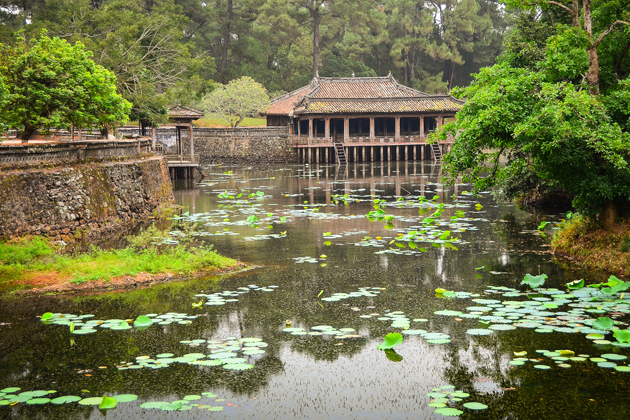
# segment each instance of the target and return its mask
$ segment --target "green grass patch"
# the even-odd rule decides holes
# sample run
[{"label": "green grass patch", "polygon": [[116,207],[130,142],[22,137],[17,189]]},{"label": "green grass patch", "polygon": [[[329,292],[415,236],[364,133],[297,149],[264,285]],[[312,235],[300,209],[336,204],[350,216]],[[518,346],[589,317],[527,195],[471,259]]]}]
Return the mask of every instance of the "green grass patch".
[{"label": "green grass patch", "polygon": [[[196,120],[195,125],[201,127],[230,127],[230,124],[224,119],[220,117],[216,116],[207,116],[197,121]],[[254,118],[246,117],[239,125],[239,127],[257,127],[266,126],[266,118]]]},{"label": "green grass patch", "polygon": [[152,227],[135,236],[127,238],[130,245],[122,249],[105,250],[94,246],[87,252],[75,254],[63,254],[61,248],[55,246],[47,239],[39,237],[27,238],[0,243],[0,284],[14,281],[27,282],[39,276],[46,275],[76,283],[97,280],[108,280],[123,276],[135,276],[141,273],[157,274],[168,273],[177,276],[186,276],[199,272],[236,266],[237,261],[220,255],[208,245],[195,245],[187,235],[178,245],[161,245],[160,242],[168,235]]}]

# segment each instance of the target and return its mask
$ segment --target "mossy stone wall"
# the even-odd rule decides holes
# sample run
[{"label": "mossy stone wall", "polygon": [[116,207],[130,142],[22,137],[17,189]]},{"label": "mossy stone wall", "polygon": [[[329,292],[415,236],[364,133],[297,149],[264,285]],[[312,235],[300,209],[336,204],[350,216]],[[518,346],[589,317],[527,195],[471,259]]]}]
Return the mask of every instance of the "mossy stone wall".
[{"label": "mossy stone wall", "polygon": [[117,230],[133,221],[140,221],[152,215],[155,209],[162,204],[173,202],[172,188],[165,160],[161,156],[133,161],[88,164],[46,169],[29,169],[0,173],[0,237],[12,237],[30,234],[45,235],[57,240],[68,240],[79,231],[90,233]]}]

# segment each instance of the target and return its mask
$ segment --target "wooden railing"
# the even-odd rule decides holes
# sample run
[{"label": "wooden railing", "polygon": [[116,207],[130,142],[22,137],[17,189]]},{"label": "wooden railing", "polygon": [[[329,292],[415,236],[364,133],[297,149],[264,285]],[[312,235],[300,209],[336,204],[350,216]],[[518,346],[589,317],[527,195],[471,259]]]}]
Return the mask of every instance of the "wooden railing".
[{"label": "wooden railing", "polygon": [[198,163],[200,154],[196,154],[192,156],[189,154],[183,154],[181,155],[165,155],[165,157],[168,163]]},{"label": "wooden railing", "polygon": [[[392,136],[378,136],[374,138],[364,137],[351,137],[343,140],[343,143],[347,145],[361,145],[363,144],[376,145],[392,143],[427,143],[427,136],[411,135],[413,136],[403,135],[397,139]],[[304,145],[313,146],[328,146],[332,147],[333,142],[331,138],[314,137],[309,139],[307,136],[290,135],[291,146],[298,146]],[[451,139],[445,142],[450,142],[453,140]],[[444,143],[444,141],[440,141],[440,143]]]}]

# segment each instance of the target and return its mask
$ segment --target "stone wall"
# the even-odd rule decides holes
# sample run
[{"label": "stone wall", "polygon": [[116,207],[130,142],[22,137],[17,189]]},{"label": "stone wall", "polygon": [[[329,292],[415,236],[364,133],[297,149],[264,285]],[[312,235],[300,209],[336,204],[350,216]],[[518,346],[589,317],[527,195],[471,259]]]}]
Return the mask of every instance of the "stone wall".
[{"label": "stone wall", "polygon": [[[233,129],[227,128],[205,128],[195,127],[193,134],[195,142],[195,154],[199,154],[201,163],[231,163],[235,162],[252,163],[264,163],[271,162],[282,163],[297,162],[297,155],[290,144],[288,127],[245,127]],[[176,132],[174,127],[162,127],[156,130],[157,140],[163,147],[166,154],[175,154]],[[181,134],[184,147],[184,154],[187,154],[189,149],[187,132],[182,129]],[[137,135],[139,129],[123,128],[118,130],[126,136]]]},{"label": "stone wall", "polygon": [[46,169],[28,169],[0,172],[0,237],[10,237],[28,234],[43,234],[58,240],[67,240],[76,233],[85,232],[89,235],[100,232],[117,230],[133,221],[145,220],[161,204],[173,202],[172,188],[164,157],[152,157],[128,162],[107,162]]},{"label": "stone wall", "polygon": [[0,145],[0,169],[7,169],[13,167],[22,167],[39,163],[54,164],[70,164],[87,160],[102,160],[107,159],[118,160],[138,156],[149,151],[151,144],[151,139],[143,138],[132,140],[102,140],[47,143],[17,144]]}]

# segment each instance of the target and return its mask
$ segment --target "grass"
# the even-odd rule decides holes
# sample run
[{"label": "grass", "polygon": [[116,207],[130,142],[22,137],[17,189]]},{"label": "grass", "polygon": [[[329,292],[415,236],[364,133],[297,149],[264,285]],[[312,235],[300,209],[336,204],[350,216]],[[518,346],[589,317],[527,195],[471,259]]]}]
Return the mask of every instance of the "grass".
[{"label": "grass", "polygon": [[630,271],[630,227],[629,220],[625,219],[608,229],[605,229],[600,225],[584,217],[576,217],[561,223],[559,231],[553,236],[552,247],[555,252],[571,256],[574,261],[587,268],[616,273],[624,275]]},{"label": "grass", "polygon": [[[208,116],[196,121],[195,125],[201,127],[230,127],[229,123],[225,119],[215,116]],[[239,127],[257,127],[266,126],[266,118],[252,118],[246,117],[239,125]]]},{"label": "grass", "polygon": [[61,253],[61,249],[44,238],[38,237],[26,238],[0,243],[0,284],[16,282],[28,284],[38,277],[53,277],[61,282],[69,281],[76,283],[97,280],[108,281],[121,276],[135,276],[141,273],[157,274],[168,273],[177,276],[186,276],[199,272],[230,267],[237,265],[237,261],[217,254],[210,246],[203,245],[193,246],[190,235],[183,237],[178,245],[159,245],[169,234],[152,227],[142,231],[139,235],[127,238],[130,245],[122,249],[106,250],[94,246],[87,252],[71,255]]}]

